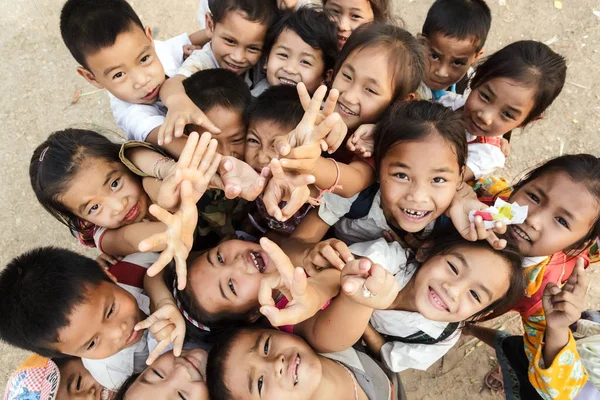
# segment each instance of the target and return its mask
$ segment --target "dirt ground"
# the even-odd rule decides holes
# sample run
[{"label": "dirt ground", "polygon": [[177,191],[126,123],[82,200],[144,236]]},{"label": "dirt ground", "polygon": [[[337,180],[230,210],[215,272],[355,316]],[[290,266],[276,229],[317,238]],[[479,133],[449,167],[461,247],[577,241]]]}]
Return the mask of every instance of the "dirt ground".
[{"label": "dirt ground", "polygon": [[[34,148],[53,131],[76,125],[91,125],[113,131],[115,140],[120,136],[112,118],[106,94],[89,85],[75,73],[76,64],[61,41],[58,25],[60,10],[63,0],[34,0],[15,2],[4,0],[1,5],[7,8],[0,15],[0,49],[6,68],[0,79],[1,98],[0,117],[3,126],[0,153],[2,171],[0,178],[0,218],[3,227],[0,231],[0,265],[4,265],[13,257],[30,248],[46,245],[57,245],[93,255],[93,251],[85,250],[70,235],[67,229],[49,216],[37,202],[30,188],[28,177],[28,162]],[[600,70],[600,18],[592,12],[600,10],[598,0],[563,0],[561,9],[557,9],[552,0],[506,0],[506,6],[500,6],[498,0],[488,0],[493,13],[492,27],[485,49],[488,54],[513,41],[527,38],[551,43],[553,49],[568,58],[569,70],[565,88],[542,121],[513,136],[512,151],[505,174],[512,179],[524,170],[550,157],[565,153],[587,152],[600,156],[599,84],[594,77]],[[472,343],[452,350],[444,359],[425,372],[410,371],[402,375],[410,399],[478,399],[497,398],[482,385],[484,375],[495,363],[493,351],[484,345],[473,349]],[[146,1],[134,0],[132,4],[144,23],[159,29],[158,39],[165,39],[185,31],[191,32],[196,29],[196,0]],[[418,32],[432,0],[392,0],[407,29],[414,33]],[[0,390],[2,394],[8,375],[26,357],[26,353],[0,343]],[[600,308],[600,275],[597,270],[591,271],[592,280],[589,301],[591,307]],[[76,89],[83,93],[77,104],[70,104]],[[520,325],[514,321],[505,326],[516,333]]]}]

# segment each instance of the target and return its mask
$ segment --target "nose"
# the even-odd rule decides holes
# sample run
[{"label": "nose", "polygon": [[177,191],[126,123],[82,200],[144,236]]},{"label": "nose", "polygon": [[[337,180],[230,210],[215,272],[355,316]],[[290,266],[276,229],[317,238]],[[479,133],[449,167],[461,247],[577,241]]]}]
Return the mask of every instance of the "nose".
[{"label": "nose", "polygon": [[538,210],[534,208],[532,209],[530,206],[530,212],[529,210],[528,215],[526,218],[525,223],[533,229],[538,232],[541,230],[543,217],[543,213]]},{"label": "nose", "polygon": [[351,84],[340,96],[343,100],[343,102],[349,104],[354,105],[358,104],[359,100],[359,91],[355,84]]},{"label": "nose", "polygon": [[340,16],[338,20],[338,27],[340,32],[347,32],[351,30],[350,19],[344,16]]},{"label": "nose", "polygon": [[236,63],[242,63],[245,59],[245,53],[244,49],[240,46],[237,46],[233,52],[231,54],[231,59]]},{"label": "nose", "polygon": [[492,121],[492,113],[486,110],[482,110],[477,113],[478,118],[486,125],[488,126],[491,125]]},{"label": "nose", "polygon": [[295,62],[288,60],[284,66],[283,68],[286,73],[293,75],[298,73],[298,70]]},{"label": "nose", "polygon": [[447,78],[448,76],[448,69],[444,62],[440,66],[435,73],[438,76],[442,78]]},{"label": "nose", "polygon": [[272,157],[269,157],[268,153],[265,151],[261,150],[258,152],[257,159],[257,160],[261,169],[268,165],[269,165],[270,161],[271,161]]},{"label": "nose", "polygon": [[278,378],[282,377],[285,373],[286,369],[285,362],[285,356],[281,355],[280,355],[275,358],[273,365],[274,363],[274,369],[275,377]]},{"label": "nose", "polygon": [[462,289],[461,285],[459,281],[451,282],[447,282],[447,281],[442,283],[441,287],[443,288],[447,295],[453,302],[457,302],[459,300]]},{"label": "nose", "polygon": [[418,183],[414,183],[411,188],[407,196],[407,200],[411,201],[415,203],[421,203],[426,201],[428,197],[427,195],[427,191],[424,186],[424,185]]},{"label": "nose", "polygon": [[149,82],[150,80],[150,76],[143,72],[138,72],[134,74],[133,78],[134,82],[134,86],[136,89],[140,89],[145,87]]},{"label": "nose", "polygon": [[127,201],[125,197],[120,198],[118,197],[110,196],[105,200],[105,204],[109,207],[113,214],[118,214],[122,212],[125,208],[127,203]]}]

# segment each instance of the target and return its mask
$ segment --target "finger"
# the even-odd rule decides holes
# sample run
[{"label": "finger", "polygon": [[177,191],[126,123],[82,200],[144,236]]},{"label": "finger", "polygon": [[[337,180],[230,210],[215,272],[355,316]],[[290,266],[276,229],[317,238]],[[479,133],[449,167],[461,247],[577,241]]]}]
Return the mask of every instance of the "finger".
[{"label": "finger", "polygon": [[338,113],[333,113],[327,117],[324,121],[319,124],[314,131],[312,137],[311,141],[317,141],[325,138],[332,130],[335,125],[342,122],[341,117]]},{"label": "finger", "polygon": [[208,151],[209,144],[212,142],[210,133],[204,132],[200,137],[191,155],[191,159],[189,164],[189,168],[196,170],[198,170],[205,155]]},{"label": "finger", "polygon": [[195,115],[193,119],[196,125],[202,126],[204,128],[211,133],[216,134],[222,133],[221,132],[221,130],[209,119],[207,117],[201,110],[198,110]]},{"label": "finger", "polygon": [[287,136],[288,135],[282,135],[276,137],[273,142],[274,147],[276,150],[279,156],[287,156],[291,150],[292,147]]},{"label": "finger", "polygon": [[[173,325],[171,321],[167,319],[159,319],[147,329],[156,337],[161,331],[171,325]],[[170,331],[168,336],[162,335],[166,337],[170,336],[171,332]]]},{"label": "finger", "polygon": [[166,132],[165,143],[168,144],[171,142],[173,137],[182,137],[184,133],[185,129],[185,127],[188,123],[188,122],[185,117],[180,117],[176,119],[172,132]]},{"label": "finger", "polygon": [[187,281],[187,269],[186,258],[188,257],[183,257],[179,255],[175,255],[175,260],[177,280],[177,286],[180,291],[185,289]]},{"label": "finger", "polygon": [[303,108],[305,111],[309,109],[311,101],[311,97],[304,83],[300,81],[296,86],[299,98]]},{"label": "finger", "polygon": [[321,153],[321,149],[318,143],[311,143],[313,144],[304,145],[293,148],[287,155],[285,159],[287,160],[298,159],[311,159],[320,157]]},{"label": "finger", "polygon": [[344,276],[341,280],[341,286],[343,290],[348,296],[352,296],[358,293],[358,292],[362,287],[365,283],[365,279],[355,276]]},{"label": "finger", "polygon": [[375,296],[383,292],[385,282],[386,282],[387,271],[379,265],[375,264],[370,267],[370,276],[365,280],[365,285],[370,292]]},{"label": "finger", "polygon": [[282,213],[279,204],[281,201],[281,197],[282,195],[280,189],[276,188],[274,184],[270,182],[267,186],[263,194],[263,200],[267,213],[278,221],[282,221]]},{"label": "finger", "polygon": [[153,277],[165,268],[169,264],[173,257],[171,249],[168,249],[161,252],[156,262],[152,264],[152,266],[148,268],[147,272],[148,276]]},{"label": "finger", "polygon": [[151,365],[166,349],[169,346],[170,342],[169,340],[163,340],[159,342],[149,355],[146,361],[146,365]]},{"label": "finger", "polygon": [[493,231],[498,234],[505,234],[507,230],[507,226],[504,222],[500,221],[497,221],[494,226]]},{"label": "finger", "polygon": [[273,289],[277,288],[281,281],[281,276],[278,274],[270,274],[270,275],[262,279],[259,287],[258,298],[260,306],[274,306],[275,304],[273,297]]},{"label": "finger", "polygon": [[159,321],[160,318],[155,314],[157,313],[153,313],[147,318],[142,321],[139,322],[134,326],[134,330],[138,331],[141,330],[146,329],[153,325],[154,324]]},{"label": "finger", "polygon": [[330,246],[325,246],[321,251],[322,254],[329,263],[331,265],[341,271],[344,267],[346,263],[342,259],[337,251],[336,251]]},{"label": "finger", "polygon": [[265,237],[260,239],[260,244],[263,250],[269,255],[270,261],[274,263],[282,278],[291,281],[293,278],[294,268],[290,259],[289,258],[278,245],[273,242]]},{"label": "finger", "polygon": [[152,204],[149,208],[149,212],[160,221],[166,224],[166,225],[170,225],[173,218],[172,214],[166,210],[159,206],[155,204]]},{"label": "finger", "polygon": [[336,151],[342,144],[347,135],[348,129],[345,123],[341,119],[331,128],[331,133],[327,135],[325,139],[328,146],[328,151],[330,154]]},{"label": "finger", "polygon": [[[167,233],[163,232],[164,233],[159,233],[152,236],[141,241],[138,247],[140,252],[147,252],[153,249],[168,245],[169,237]],[[149,275],[152,276],[154,275]]]},{"label": "finger", "polygon": [[166,130],[170,121],[169,122],[168,115],[164,122],[159,128],[159,130],[157,136],[157,142],[159,146],[162,146],[164,143],[164,139]]},{"label": "finger", "polygon": [[332,246],[339,254],[340,256],[346,263],[354,260],[355,259],[347,245],[344,242],[340,241],[336,241]]},{"label": "finger", "polygon": [[479,216],[475,216],[474,221],[475,228],[477,233],[477,236],[478,240],[486,239],[487,235],[487,231],[484,225],[483,217]]},{"label": "finger", "polygon": [[560,292],[560,288],[554,283],[550,282],[545,286],[542,297],[542,305],[546,313],[548,313],[553,310],[552,296],[556,295]]},{"label": "finger", "polygon": [[199,136],[197,132],[192,132],[189,136],[178,160],[177,165],[178,168],[185,168],[189,167],[192,157],[198,144]]},{"label": "finger", "polygon": [[211,167],[214,162],[215,158],[219,158],[220,161],[221,154],[217,153],[218,143],[216,139],[211,139],[208,145],[208,147],[203,157],[200,162],[199,168],[198,169],[201,173],[205,174]]},{"label": "finger", "polygon": [[185,324],[184,324],[182,329],[177,329],[172,333],[171,338],[170,338],[173,343],[173,353],[176,357],[180,356],[183,349],[184,342],[185,336]]},{"label": "finger", "polygon": [[320,253],[316,253],[310,257],[308,264],[311,264],[315,269],[314,271],[310,271],[309,273],[312,277],[313,272],[315,273],[322,269],[328,268],[332,266],[331,262],[327,259],[321,254]]},{"label": "finger", "polygon": [[575,268],[570,278],[575,275],[576,279],[576,283],[574,283],[574,287],[572,292],[577,296],[582,297],[586,294],[589,283],[589,277],[584,267],[585,263],[583,258],[578,258],[576,262]]},{"label": "finger", "polygon": [[286,323],[282,323],[281,320],[282,320],[281,315],[280,317],[281,312],[280,310],[273,306],[263,306],[261,307],[260,308],[260,312],[268,319],[270,324],[275,327],[283,325],[287,325]]},{"label": "finger", "polygon": [[305,271],[300,267],[296,267],[293,274],[293,279],[291,288],[291,292],[293,299],[297,300],[305,296],[306,292],[307,282],[307,277]]},{"label": "finger", "polygon": [[290,218],[305,204],[306,204],[310,196],[310,191],[306,185],[301,187],[296,187],[292,192],[290,198],[287,202],[285,206],[281,209],[282,221],[285,221]]},{"label": "finger", "polygon": [[322,111],[323,115],[326,117],[330,115],[334,112],[336,106],[339,98],[339,91],[336,89],[332,89],[329,93],[327,98],[323,106]]},{"label": "finger", "polygon": [[313,170],[316,163],[316,159],[291,159],[285,158],[280,160],[280,165],[287,170],[298,173],[309,173]]}]

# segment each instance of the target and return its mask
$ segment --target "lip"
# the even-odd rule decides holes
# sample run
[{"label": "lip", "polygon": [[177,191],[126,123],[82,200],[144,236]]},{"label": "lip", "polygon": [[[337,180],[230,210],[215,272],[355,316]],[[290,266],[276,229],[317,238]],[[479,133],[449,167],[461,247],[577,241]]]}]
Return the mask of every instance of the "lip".
[{"label": "lip", "polygon": [[430,287],[428,289],[428,297],[430,304],[440,311],[449,312],[449,308],[447,304],[444,300],[440,295],[438,295],[440,294]]},{"label": "lip", "polygon": [[340,114],[348,118],[357,117],[359,116],[359,113],[357,113],[347,106],[340,101],[338,99],[337,109]]},{"label": "lip", "polygon": [[139,202],[138,202],[127,212],[123,218],[123,222],[129,223],[135,221],[135,220],[138,216],[140,212]]},{"label": "lip", "polygon": [[[475,129],[470,129],[470,131],[474,131],[479,133],[481,134],[485,134],[486,132],[486,130],[482,128],[479,124],[478,125],[472,117],[470,117],[468,123],[469,127]],[[475,132],[469,132],[472,134]]]},{"label": "lip", "polygon": [[153,100],[158,97],[160,89],[160,85],[155,88],[149,93],[145,96],[144,95],[143,100]]},{"label": "lip", "polygon": [[517,225],[510,225],[509,228],[510,232],[513,237],[517,239],[518,242],[524,242],[530,244],[532,243],[531,237],[521,228]]},{"label": "lip", "polygon": [[233,64],[225,60],[223,60],[227,67],[227,69],[231,70],[233,72],[238,73],[242,70],[246,68],[245,66],[239,66],[235,64]]},{"label": "lip", "polygon": [[[415,223],[420,223],[428,217],[432,212],[431,210],[418,210],[399,207],[400,214],[404,217],[403,218],[410,222]],[[420,212],[425,213],[421,216],[414,216],[409,214],[404,210],[409,210],[415,212]]]},{"label": "lip", "polygon": [[139,336],[141,333],[141,331],[137,331],[132,328],[132,329],[131,333],[126,342],[124,348],[126,348],[133,344]]},{"label": "lip", "polygon": [[[267,256],[263,251],[259,250],[252,250],[247,252],[246,258],[248,262],[252,267],[257,269],[258,272],[262,274],[270,272],[269,270],[270,262],[269,258]],[[253,254],[257,252],[260,256],[264,264],[264,266],[261,271],[260,269],[255,262],[255,260]]]},{"label": "lip", "polygon": [[[292,383],[293,386],[296,386],[299,382],[299,370],[301,363],[301,359],[299,353],[297,353],[293,356],[292,356],[288,362],[288,374]],[[296,382],[296,377],[298,378],[298,382]]]}]

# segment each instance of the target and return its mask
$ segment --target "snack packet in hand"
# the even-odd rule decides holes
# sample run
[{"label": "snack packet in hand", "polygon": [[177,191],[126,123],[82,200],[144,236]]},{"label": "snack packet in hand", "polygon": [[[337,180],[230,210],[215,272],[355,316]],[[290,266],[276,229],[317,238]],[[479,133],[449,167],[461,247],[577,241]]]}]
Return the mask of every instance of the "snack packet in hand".
[{"label": "snack packet in hand", "polygon": [[469,218],[472,223],[476,216],[481,216],[484,222],[484,227],[487,229],[491,229],[495,226],[496,222],[501,221],[507,225],[516,224],[520,224],[524,222],[527,216],[528,210],[528,206],[520,206],[516,202],[511,204],[499,198],[497,198],[493,207],[489,207],[483,210],[474,210],[469,213]]}]

